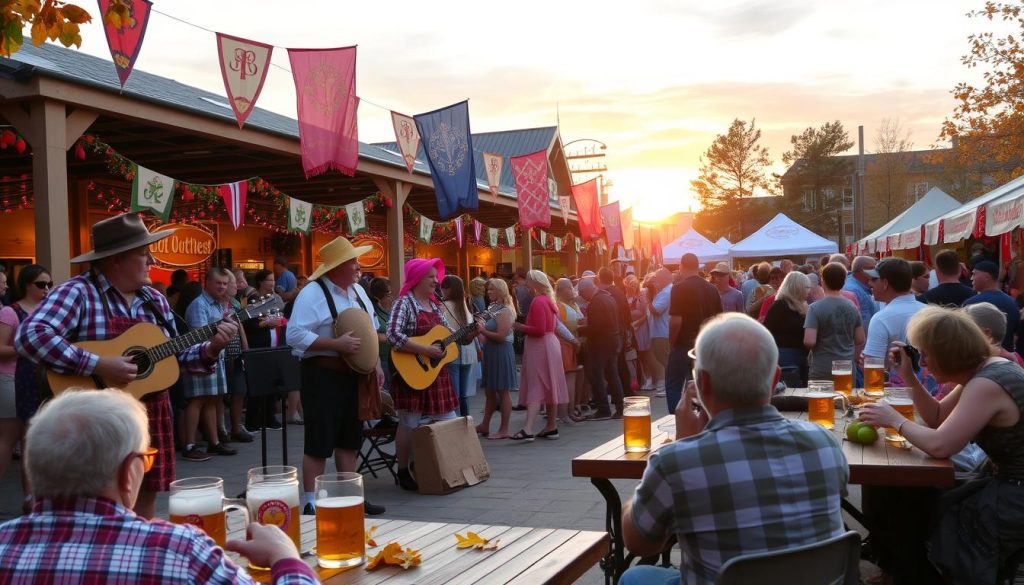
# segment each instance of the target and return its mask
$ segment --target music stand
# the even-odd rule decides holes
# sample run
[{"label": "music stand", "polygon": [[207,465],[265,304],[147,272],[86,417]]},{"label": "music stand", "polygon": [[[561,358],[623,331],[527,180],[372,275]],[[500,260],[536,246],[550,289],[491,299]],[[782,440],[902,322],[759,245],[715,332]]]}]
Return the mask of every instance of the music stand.
[{"label": "music stand", "polygon": [[282,405],[282,425],[281,429],[283,465],[287,465],[287,423],[285,419],[287,414],[287,391],[299,389],[301,381],[299,360],[292,355],[290,346],[265,348],[255,348],[242,351],[241,355],[245,368],[248,398],[262,398],[263,416],[260,417],[262,466],[267,466],[267,433],[266,420],[268,415],[273,416],[274,399],[279,397]]}]

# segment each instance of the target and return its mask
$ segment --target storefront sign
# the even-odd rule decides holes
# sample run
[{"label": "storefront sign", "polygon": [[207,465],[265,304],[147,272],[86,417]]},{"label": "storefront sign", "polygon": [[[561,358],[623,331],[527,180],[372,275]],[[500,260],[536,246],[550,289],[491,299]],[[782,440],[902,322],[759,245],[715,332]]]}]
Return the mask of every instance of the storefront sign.
[{"label": "storefront sign", "polygon": [[237,263],[237,267],[245,271],[259,271],[265,269],[265,262],[261,261],[248,260]]},{"label": "storefront sign", "polygon": [[385,251],[382,245],[375,240],[367,239],[357,240],[352,242],[353,246],[371,246],[370,250],[362,255],[358,259],[358,263],[360,267],[365,269],[374,268],[382,265],[385,255]]},{"label": "storefront sign", "polygon": [[217,243],[213,234],[195,227],[178,224],[164,224],[152,231],[159,232],[174,229],[175,233],[171,236],[150,245],[150,250],[156,260],[164,264],[175,266],[192,266],[203,262],[213,254],[217,247]]}]

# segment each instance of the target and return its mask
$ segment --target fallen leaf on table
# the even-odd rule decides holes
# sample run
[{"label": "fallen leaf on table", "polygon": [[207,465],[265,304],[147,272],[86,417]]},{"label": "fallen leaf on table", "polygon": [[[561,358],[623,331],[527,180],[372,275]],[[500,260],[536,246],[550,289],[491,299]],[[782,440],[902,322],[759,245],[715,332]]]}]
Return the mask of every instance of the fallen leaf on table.
[{"label": "fallen leaf on table", "polygon": [[379,546],[373,538],[377,529],[377,525],[372,524],[365,534],[365,545],[374,548]]},{"label": "fallen leaf on table", "polygon": [[498,546],[500,540],[494,540],[486,539],[473,532],[467,532],[465,537],[455,532],[457,543],[457,548],[460,549],[474,548],[478,550],[495,550]]},{"label": "fallen leaf on table", "polygon": [[417,566],[421,564],[422,558],[419,552],[411,548],[403,548],[397,541],[393,541],[384,546],[378,554],[371,556],[366,565],[366,571],[372,570],[382,563],[401,566],[404,570],[412,566]]}]

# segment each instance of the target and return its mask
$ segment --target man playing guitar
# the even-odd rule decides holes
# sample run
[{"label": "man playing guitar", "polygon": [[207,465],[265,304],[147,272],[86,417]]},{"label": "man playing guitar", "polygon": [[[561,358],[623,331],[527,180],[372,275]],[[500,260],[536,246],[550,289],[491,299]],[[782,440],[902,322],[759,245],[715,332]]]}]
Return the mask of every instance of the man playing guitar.
[{"label": "man playing guitar", "polygon": [[[92,269],[56,287],[18,328],[15,338],[16,349],[27,358],[59,372],[97,378],[101,387],[120,387],[136,379],[137,367],[130,358],[118,355],[102,357],[71,345],[75,342],[112,339],[138,322],[156,323],[170,338],[176,335],[171,309],[165,297],[146,285],[149,267],[155,263],[148,245],[171,235],[173,230],[150,233],[136,213],[129,213],[102,220],[92,227],[93,250],[71,260],[72,263],[90,262]],[[145,476],[134,511],[145,518],[154,517],[156,492],[167,490],[175,474],[175,459],[170,404],[167,392],[161,391],[143,397],[149,421],[151,445],[159,450],[154,466]],[[235,324],[223,322],[217,326],[217,332],[210,340],[188,348],[177,355],[178,362],[191,373],[210,373],[217,362],[217,356],[238,331]]]}]

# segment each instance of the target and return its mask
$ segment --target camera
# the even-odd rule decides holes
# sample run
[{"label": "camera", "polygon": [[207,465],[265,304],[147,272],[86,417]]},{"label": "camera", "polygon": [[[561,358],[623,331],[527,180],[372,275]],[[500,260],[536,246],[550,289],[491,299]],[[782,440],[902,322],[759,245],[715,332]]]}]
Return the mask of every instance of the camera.
[{"label": "camera", "polygon": [[[920,370],[920,351],[916,348],[909,344],[905,344],[902,349],[908,356],[910,358],[912,367],[915,372]],[[900,365],[901,359],[901,353],[898,351],[893,352],[894,358],[894,362],[896,365]]]}]

